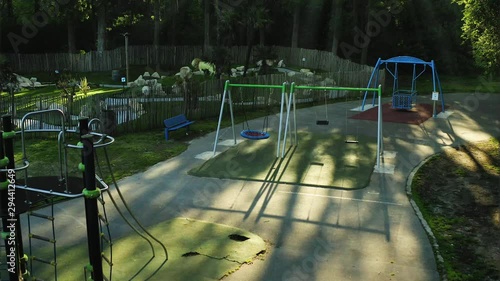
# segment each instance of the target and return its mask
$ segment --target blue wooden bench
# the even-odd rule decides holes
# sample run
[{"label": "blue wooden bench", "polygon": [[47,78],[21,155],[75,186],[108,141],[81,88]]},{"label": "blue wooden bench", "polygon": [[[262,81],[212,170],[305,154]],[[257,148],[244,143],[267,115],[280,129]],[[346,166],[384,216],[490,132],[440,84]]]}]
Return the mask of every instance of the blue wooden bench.
[{"label": "blue wooden bench", "polygon": [[189,125],[193,124],[195,122],[193,121],[189,121],[184,114],[182,114],[164,120],[165,132],[165,139],[168,140],[169,138],[169,131],[174,131],[181,128],[186,127],[188,131],[189,129]]}]

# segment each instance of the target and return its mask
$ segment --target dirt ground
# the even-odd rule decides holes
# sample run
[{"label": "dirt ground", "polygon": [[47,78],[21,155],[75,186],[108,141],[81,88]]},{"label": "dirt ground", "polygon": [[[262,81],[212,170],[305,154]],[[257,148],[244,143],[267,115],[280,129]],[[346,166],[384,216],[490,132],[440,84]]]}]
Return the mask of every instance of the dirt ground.
[{"label": "dirt ground", "polygon": [[417,184],[415,190],[425,206],[423,212],[427,214],[428,221],[438,241],[439,249],[445,260],[444,264],[449,280],[500,280],[500,148],[498,139],[492,139],[485,142],[470,144],[447,150],[443,153],[433,158],[420,169],[417,175]]}]

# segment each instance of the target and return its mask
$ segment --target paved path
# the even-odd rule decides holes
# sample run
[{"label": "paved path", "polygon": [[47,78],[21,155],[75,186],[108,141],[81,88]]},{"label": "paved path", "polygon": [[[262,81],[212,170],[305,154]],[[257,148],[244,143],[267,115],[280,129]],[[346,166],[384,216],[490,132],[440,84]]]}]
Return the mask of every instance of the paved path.
[{"label": "paved path", "polygon": [[[432,247],[406,195],[406,180],[412,169],[428,156],[468,141],[484,140],[493,135],[500,135],[500,124],[498,110],[500,95],[447,94],[446,99],[452,113],[447,119],[431,119],[418,126],[392,123],[384,123],[384,150],[395,152],[383,161],[388,165],[394,165],[394,174],[373,173],[369,186],[361,190],[351,191],[243,181],[193,177],[186,174],[192,167],[201,163],[195,156],[212,149],[214,133],[193,141],[186,152],[177,157],[153,166],[145,172],[123,179],[120,186],[131,206],[146,226],[178,216],[182,216],[225,224],[246,229],[259,235],[269,243],[269,250],[264,256],[224,279],[229,281],[294,280],[439,280]],[[84,219],[82,214],[83,203],[75,200],[56,205],[62,211],[58,218],[58,243],[74,243],[85,239]],[[352,104],[339,103],[328,106],[332,133],[341,132],[345,126],[346,109]],[[299,110],[299,129],[325,129],[315,125],[315,108]],[[109,211],[112,218],[113,234],[119,236],[130,232],[115,212]],[[376,122],[359,120],[360,133],[376,136]],[[223,140],[230,138],[230,132],[226,128],[221,135]],[[428,98],[422,97],[419,102],[429,102]],[[271,124],[276,124],[276,117],[270,118]],[[254,124],[262,124],[260,120],[253,120]],[[227,172],[231,172],[231,166],[228,162]]]}]

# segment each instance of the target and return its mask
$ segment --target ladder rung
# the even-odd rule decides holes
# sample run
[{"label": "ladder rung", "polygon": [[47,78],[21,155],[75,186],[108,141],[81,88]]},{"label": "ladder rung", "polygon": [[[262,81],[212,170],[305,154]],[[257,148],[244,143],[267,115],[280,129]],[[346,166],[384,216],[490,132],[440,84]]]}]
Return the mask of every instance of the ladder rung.
[{"label": "ladder rung", "polygon": [[101,239],[105,241],[108,245],[112,245],[112,244],[110,240],[110,239],[107,238],[104,233],[101,233]]},{"label": "ladder rung", "polygon": [[108,222],[105,217],[100,214],[98,214],[99,219],[100,219],[103,224],[108,225]]},{"label": "ladder rung", "polygon": [[49,216],[42,214],[31,212],[30,211],[29,215],[45,219],[52,221],[54,220],[54,217],[53,216]]},{"label": "ladder rung", "polygon": [[55,243],[57,242],[53,239],[48,238],[34,234],[33,234],[28,235],[32,238],[44,241],[51,243]]},{"label": "ladder rung", "polygon": [[112,266],[113,265],[111,261],[103,254],[101,254],[103,260],[104,260],[109,264],[107,265]]},{"label": "ladder rung", "polygon": [[57,264],[53,261],[49,261],[41,259],[37,257],[33,256],[31,259],[34,261],[36,261],[50,265],[54,266]]}]

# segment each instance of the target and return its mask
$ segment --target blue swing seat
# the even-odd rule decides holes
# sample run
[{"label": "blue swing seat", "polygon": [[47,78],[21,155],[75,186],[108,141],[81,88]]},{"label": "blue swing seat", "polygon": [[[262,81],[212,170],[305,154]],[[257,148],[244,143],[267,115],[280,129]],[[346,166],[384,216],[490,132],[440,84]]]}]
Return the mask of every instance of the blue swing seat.
[{"label": "blue swing seat", "polygon": [[244,130],[239,134],[244,138],[245,138],[253,140],[257,140],[266,139],[270,137],[269,133],[261,131],[255,130]]},{"label": "blue swing seat", "polygon": [[414,107],[412,105],[416,103],[417,93],[416,91],[402,90],[398,90],[393,93],[392,100],[392,108],[397,109],[401,109],[410,110]]}]

